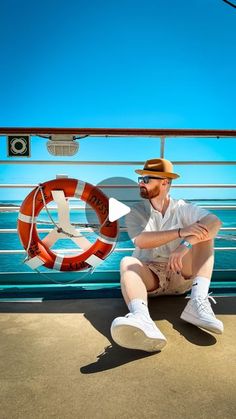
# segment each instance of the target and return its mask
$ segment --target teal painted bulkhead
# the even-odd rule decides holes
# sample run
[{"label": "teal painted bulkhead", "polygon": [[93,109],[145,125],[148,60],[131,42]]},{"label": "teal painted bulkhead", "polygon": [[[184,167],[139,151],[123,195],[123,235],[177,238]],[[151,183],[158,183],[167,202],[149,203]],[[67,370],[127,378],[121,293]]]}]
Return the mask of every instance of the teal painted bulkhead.
[{"label": "teal painted bulkhead", "polygon": [[[56,299],[79,298],[102,298],[121,297],[120,282],[120,275],[118,270],[108,270],[91,273],[93,274],[82,271],[78,272],[52,272],[45,274],[31,272],[33,273],[0,273],[0,299],[11,298],[31,298]],[[210,291],[213,295],[227,295],[231,296],[236,295],[236,270],[215,270],[213,274]]]}]

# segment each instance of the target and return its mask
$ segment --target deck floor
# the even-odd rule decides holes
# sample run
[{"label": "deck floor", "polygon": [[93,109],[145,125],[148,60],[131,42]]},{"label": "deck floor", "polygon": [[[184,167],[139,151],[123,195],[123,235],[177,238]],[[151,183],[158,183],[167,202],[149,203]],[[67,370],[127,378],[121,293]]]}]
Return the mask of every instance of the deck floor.
[{"label": "deck floor", "polygon": [[0,303],[0,349],[1,353],[0,372],[1,419],[95,419],[100,419],[182,418],[215,418],[226,419],[235,417],[236,401],[236,297],[218,297],[214,310],[226,327],[223,335],[212,335],[180,320],[179,316],[186,303],[185,297],[164,297],[151,300],[149,304],[151,315],[168,339],[167,347],[160,353],[152,354],[120,348],[112,342],[110,335],[110,324],[114,317],[126,314],[127,310],[122,299],[93,299],[50,301],[39,303]]}]

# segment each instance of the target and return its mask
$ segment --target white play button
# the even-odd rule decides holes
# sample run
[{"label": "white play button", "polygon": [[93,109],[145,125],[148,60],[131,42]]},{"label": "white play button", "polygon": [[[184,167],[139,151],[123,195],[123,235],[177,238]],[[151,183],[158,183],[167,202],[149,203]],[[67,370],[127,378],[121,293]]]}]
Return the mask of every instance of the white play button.
[{"label": "white play button", "polygon": [[130,207],[117,200],[114,198],[109,198],[109,213],[108,217],[110,222],[116,221],[117,220],[125,215],[126,215],[131,211]]}]

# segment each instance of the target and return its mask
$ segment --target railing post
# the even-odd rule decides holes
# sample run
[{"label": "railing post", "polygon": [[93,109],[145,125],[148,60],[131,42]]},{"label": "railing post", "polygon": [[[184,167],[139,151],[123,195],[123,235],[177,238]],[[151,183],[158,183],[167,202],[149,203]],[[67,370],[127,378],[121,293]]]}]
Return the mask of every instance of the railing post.
[{"label": "railing post", "polygon": [[165,136],[161,136],[160,139],[161,140],[160,147],[160,157],[163,158],[164,158],[164,154],[165,142]]}]

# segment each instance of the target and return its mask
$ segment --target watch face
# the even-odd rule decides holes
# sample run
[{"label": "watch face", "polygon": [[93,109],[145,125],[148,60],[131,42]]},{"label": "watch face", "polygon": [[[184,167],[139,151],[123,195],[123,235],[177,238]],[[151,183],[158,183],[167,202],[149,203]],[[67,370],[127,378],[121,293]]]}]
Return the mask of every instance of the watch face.
[{"label": "watch face", "polygon": [[191,247],[191,244],[187,241],[185,239],[185,242],[184,240],[182,244],[186,246],[187,247]]}]

